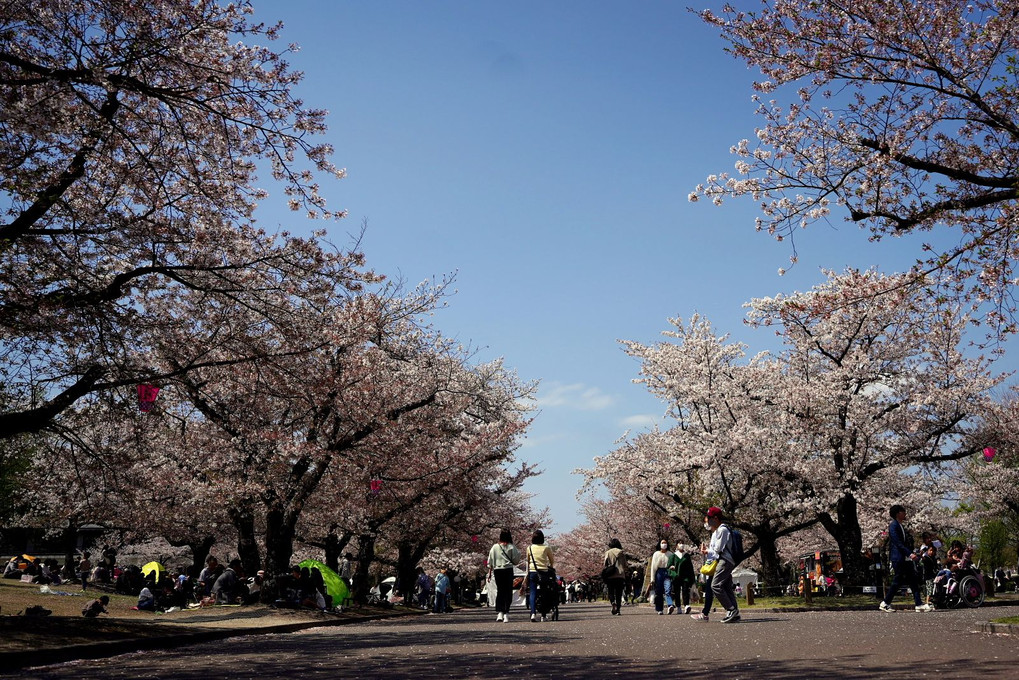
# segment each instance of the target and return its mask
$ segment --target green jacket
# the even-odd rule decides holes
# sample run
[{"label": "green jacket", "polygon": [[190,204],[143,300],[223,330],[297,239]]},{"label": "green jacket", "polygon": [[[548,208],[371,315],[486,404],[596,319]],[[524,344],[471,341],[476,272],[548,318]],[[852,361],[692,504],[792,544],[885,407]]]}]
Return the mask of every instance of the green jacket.
[{"label": "green jacket", "polygon": [[674,583],[678,583],[682,585],[692,585],[695,581],[693,564],[688,553],[681,557],[676,553],[672,553],[667,566],[669,577],[673,579]]}]

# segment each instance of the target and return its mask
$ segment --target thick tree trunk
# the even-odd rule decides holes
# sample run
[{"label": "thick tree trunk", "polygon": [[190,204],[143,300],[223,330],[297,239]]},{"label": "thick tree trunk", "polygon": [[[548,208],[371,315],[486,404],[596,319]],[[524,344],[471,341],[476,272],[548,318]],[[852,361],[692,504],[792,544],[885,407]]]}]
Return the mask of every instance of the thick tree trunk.
[{"label": "thick tree trunk", "polygon": [[268,575],[275,577],[289,572],[291,559],[293,555],[293,546],[295,534],[295,527],[293,522],[289,521],[285,513],[276,507],[268,511],[266,515],[265,542],[265,558],[264,567]]},{"label": "thick tree trunk", "polygon": [[202,539],[188,542],[187,545],[191,551],[192,555],[192,567],[195,572],[196,577],[205,566],[205,562],[215,542],[214,536],[207,536]]},{"label": "thick tree trunk", "polygon": [[866,565],[863,554],[862,535],[858,514],[858,504],[854,496],[846,494],[837,502],[835,518],[828,513],[821,515],[821,523],[838,544],[844,573],[843,585],[860,586],[867,584],[867,576]]},{"label": "thick tree trunk", "polygon": [[245,574],[253,575],[263,568],[256,535],[254,512],[247,506],[233,507],[229,513],[230,519],[238,534],[238,556],[241,561]]},{"label": "thick tree trunk", "polygon": [[756,534],[758,543],[757,545],[762,566],[762,578],[768,590],[767,595],[778,595],[784,584],[782,574],[782,567],[777,547],[775,534],[760,529]]},{"label": "thick tree trunk", "polygon": [[358,552],[356,556],[356,570],[354,576],[354,590],[353,597],[355,602],[363,604],[367,602],[370,587],[369,580],[369,570],[375,556],[375,535],[365,533],[358,536]]},{"label": "thick tree trunk", "polygon": [[405,601],[409,603],[413,599],[417,578],[417,567],[428,548],[428,544],[413,544],[403,541],[398,547],[397,576]]},{"label": "thick tree trunk", "polygon": [[335,572],[339,573],[339,561],[344,550],[352,537],[349,532],[345,532],[341,535],[336,533],[338,527],[335,524],[330,527],[325,539],[324,546],[324,551],[325,557],[324,564]]}]

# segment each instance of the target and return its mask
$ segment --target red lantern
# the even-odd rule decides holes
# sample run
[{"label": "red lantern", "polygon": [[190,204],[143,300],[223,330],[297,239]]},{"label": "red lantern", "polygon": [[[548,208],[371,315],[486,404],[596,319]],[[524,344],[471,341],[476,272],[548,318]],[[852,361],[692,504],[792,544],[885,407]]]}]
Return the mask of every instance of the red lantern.
[{"label": "red lantern", "polygon": [[669,530],[671,526],[669,523],[665,523],[664,525],[663,523],[663,529],[667,531]]},{"label": "red lantern", "polygon": [[473,541],[471,542],[477,544],[479,540],[479,536],[477,535],[472,535],[471,540]]},{"label": "red lantern", "polygon": [[140,412],[147,412],[151,410],[161,388],[148,384],[139,384],[137,387],[137,393]]},{"label": "red lantern", "polygon": [[370,481],[370,490],[373,495],[377,495],[381,491],[382,485],[382,480],[378,479],[374,479]]},{"label": "red lantern", "polygon": [[996,454],[996,449],[992,447],[987,447],[983,449],[983,456],[985,461],[989,462],[993,460]]}]

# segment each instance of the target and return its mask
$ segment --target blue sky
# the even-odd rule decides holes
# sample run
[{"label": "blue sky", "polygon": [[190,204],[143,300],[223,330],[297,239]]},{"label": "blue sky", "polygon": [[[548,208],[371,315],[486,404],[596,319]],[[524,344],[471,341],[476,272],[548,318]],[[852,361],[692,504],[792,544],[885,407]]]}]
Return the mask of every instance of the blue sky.
[{"label": "blue sky", "polygon": [[[797,238],[799,263],[781,278],[777,269],[789,266],[791,246],[754,232],[753,202],[689,203],[686,196],[708,175],[733,169],[729,146],[755,133],[750,71],[727,54],[717,32],[676,2],[518,2],[255,0],[256,18],[284,21],[283,41],[302,46],[289,62],[306,75],[299,92],[309,106],[330,110],[328,140],[349,177],[323,187],[331,208],[347,209],[349,218],[329,230],[338,244],[368,220],[363,248],[374,270],[412,283],[455,272],[457,293],[434,319],[443,332],[479,347],[479,358],[503,357],[526,380],[540,379],[539,412],[519,455],[546,471],[529,485],[537,504],[550,506],[558,533],[580,523],[575,494],[582,480],[570,472],[609,451],[628,428],[645,427],[666,409],[632,381],[640,366],[621,351],[618,339],[656,342],[669,317],[702,313],[720,330],[750,344],[752,351],[771,347],[772,334],[742,328],[743,303],[752,298],[806,289],[822,281],[821,268],[878,266],[886,272],[906,269],[920,253],[915,244],[895,239],[872,245],[857,227],[837,221],[813,226]],[[263,227],[311,228],[289,213],[267,207],[259,212]]]}]

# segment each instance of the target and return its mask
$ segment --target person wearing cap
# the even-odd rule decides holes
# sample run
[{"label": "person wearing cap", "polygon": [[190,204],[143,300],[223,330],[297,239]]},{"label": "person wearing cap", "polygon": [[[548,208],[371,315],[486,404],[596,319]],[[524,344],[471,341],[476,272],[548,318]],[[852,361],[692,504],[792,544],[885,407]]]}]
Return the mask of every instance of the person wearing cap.
[{"label": "person wearing cap", "polygon": [[732,623],[740,621],[740,616],[732,578],[732,573],[735,567],[735,561],[731,555],[730,532],[727,526],[722,522],[722,509],[713,506],[707,510],[705,518],[705,528],[712,531],[710,542],[705,552],[706,558],[717,560],[717,565],[713,574],[710,587],[713,594],[726,611],[721,623]]},{"label": "person wearing cap", "polygon": [[654,605],[657,613],[661,615],[665,613],[665,607],[668,606],[668,613],[671,614],[676,610],[671,595],[671,580],[668,575],[668,563],[672,554],[668,549],[668,542],[663,538],[659,545],[659,549],[650,558],[646,578],[646,586],[643,594],[647,596],[653,586],[654,592]]}]

